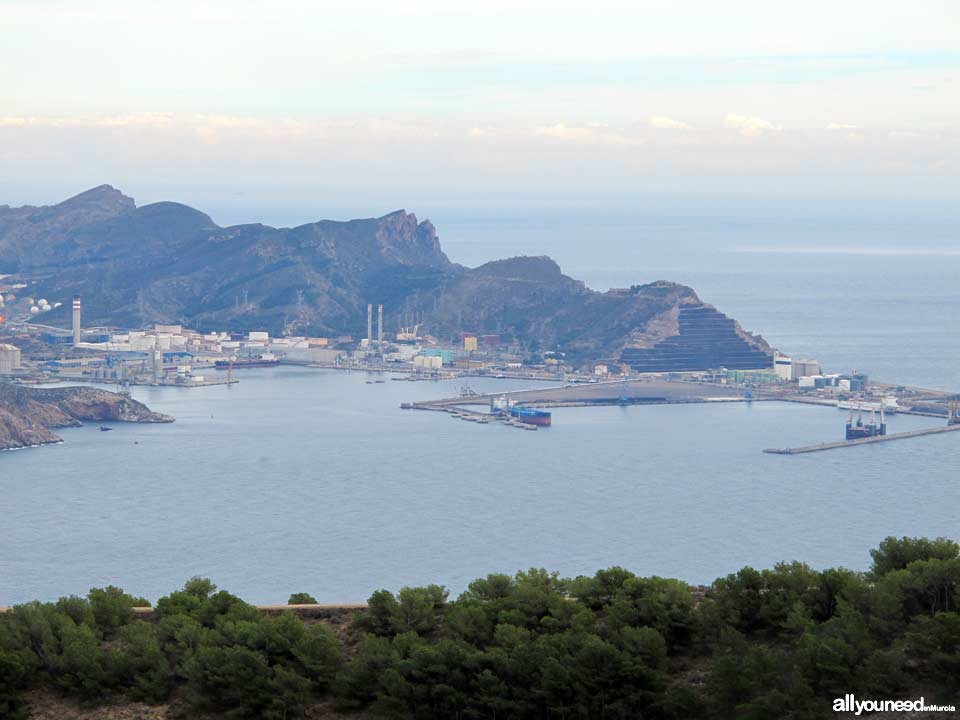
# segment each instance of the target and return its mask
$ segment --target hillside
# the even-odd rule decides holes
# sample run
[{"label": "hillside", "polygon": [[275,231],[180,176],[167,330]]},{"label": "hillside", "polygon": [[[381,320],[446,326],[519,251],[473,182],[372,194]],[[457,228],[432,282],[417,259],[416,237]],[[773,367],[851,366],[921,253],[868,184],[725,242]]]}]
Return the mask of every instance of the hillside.
[{"label": "hillside", "polygon": [[[576,360],[617,359],[625,346],[648,349],[685,331],[679,308],[706,307],[691,288],[662,281],[601,293],[568,276],[548,257],[522,257],[493,261],[472,270],[452,263],[444,254],[434,225],[402,210],[379,217],[340,222],[324,220],[292,228],[275,228],[259,224],[220,227],[208,216],[183,204],[164,202],[142,206],[106,184],[50,207],[0,208],[0,273],[14,273],[29,284],[29,293],[65,303],[44,317],[44,322],[67,326],[70,295],[84,295],[84,323],[136,327],[158,322],[183,322],[199,329],[266,329],[273,333],[361,336],[365,332],[367,303],[383,304],[387,335],[416,320],[442,342],[454,341],[461,332],[495,334],[535,351],[560,349]],[[735,367],[769,366],[770,347],[731,321],[714,324],[719,336],[706,336],[707,344],[734,349],[725,353],[683,352],[697,367],[708,358]],[[664,357],[677,355],[675,347]]]},{"label": "hillside", "polygon": [[114,421],[147,423],[172,422],[174,418],[151,411],[140,402],[119,394],[91,387],[73,387],[38,389],[27,388],[0,381],[0,450],[18,448],[60,442],[60,438],[51,429],[77,426],[86,421]]}]

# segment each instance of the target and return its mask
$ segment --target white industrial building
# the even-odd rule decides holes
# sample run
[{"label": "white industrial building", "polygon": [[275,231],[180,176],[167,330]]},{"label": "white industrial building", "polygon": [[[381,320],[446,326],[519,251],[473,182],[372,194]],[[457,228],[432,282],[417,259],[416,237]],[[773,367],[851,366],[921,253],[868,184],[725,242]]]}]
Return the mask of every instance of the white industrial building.
[{"label": "white industrial building", "polygon": [[793,362],[792,358],[776,353],[774,359],[774,370],[778,378],[785,381],[789,381],[793,379]]},{"label": "white industrial building", "polygon": [[13,374],[16,369],[20,368],[21,362],[21,352],[18,347],[10,344],[0,344],[0,375],[6,375]]}]

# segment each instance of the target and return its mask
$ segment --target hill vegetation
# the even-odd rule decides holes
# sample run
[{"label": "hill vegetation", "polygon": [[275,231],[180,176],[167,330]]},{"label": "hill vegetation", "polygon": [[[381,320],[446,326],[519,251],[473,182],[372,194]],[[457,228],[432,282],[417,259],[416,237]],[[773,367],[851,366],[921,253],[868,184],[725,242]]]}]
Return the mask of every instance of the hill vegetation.
[{"label": "hill vegetation", "polygon": [[320,717],[317,707],[401,719],[559,719],[833,718],[832,700],[850,692],[868,698],[925,697],[928,702],[953,703],[960,688],[960,558],[955,541],[888,537],[873,553],[873,566],[866,574],[843,569],[816,570],[796,561],[760,571],[748,567],[714,582],[701,598],[680,581],[638,576],[618,566],[568,580],[538,568],[512,576],[495,574],[476,580],[455,600],[437,585],[375,592],[347,629],[303,621],[289,611],[272,618],[201,578],[157,601],[154,620],[135,619],[132,607],[146,603],[113,587],[91,590],[88,596],[21,605],[0,616],[0,718],[24,718],[30,714],[24,695],[42,686],[88,706],[121,701],[166,704],[170,717],[275,718]]}]

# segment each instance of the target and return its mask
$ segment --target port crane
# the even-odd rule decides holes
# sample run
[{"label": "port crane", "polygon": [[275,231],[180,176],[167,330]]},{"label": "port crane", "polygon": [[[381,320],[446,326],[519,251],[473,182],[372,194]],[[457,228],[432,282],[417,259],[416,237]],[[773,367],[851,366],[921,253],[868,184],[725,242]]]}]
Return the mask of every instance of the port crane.
[{"label": "port crane", "polygon": [[950,401],[948,405],[948,425],[960,425],[960,396],[954,396]]},{"label": "port crane", "polygon": [[130,381],[126,373],[126,364],[119,355],[108,355],[106,358],[106,364],[109,369],[118,368],[116,377],[118,394],[126,396],[130,396]]}]

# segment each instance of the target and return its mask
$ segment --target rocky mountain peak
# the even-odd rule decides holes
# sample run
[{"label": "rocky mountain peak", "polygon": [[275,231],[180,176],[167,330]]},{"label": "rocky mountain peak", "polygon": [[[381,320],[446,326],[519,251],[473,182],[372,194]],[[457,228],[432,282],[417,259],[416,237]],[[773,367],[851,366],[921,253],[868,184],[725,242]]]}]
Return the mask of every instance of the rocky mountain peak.
[{"label": "rocky mountain peak", "polygon": [[507,279],[519,279],[531,281],[556,281],[564,278],[560,267],[550,256],[518,256],[513,258],[491,261],[473,270],[474,274]]},{"label": "rocky mountain peak", "polygon": [[134,210],[136,206],[134,199],[125,195],[119,190],[108,184],[102,184],[63,201],[53,208],[68,210],[85,208],[112,211],[117,213]]}]

